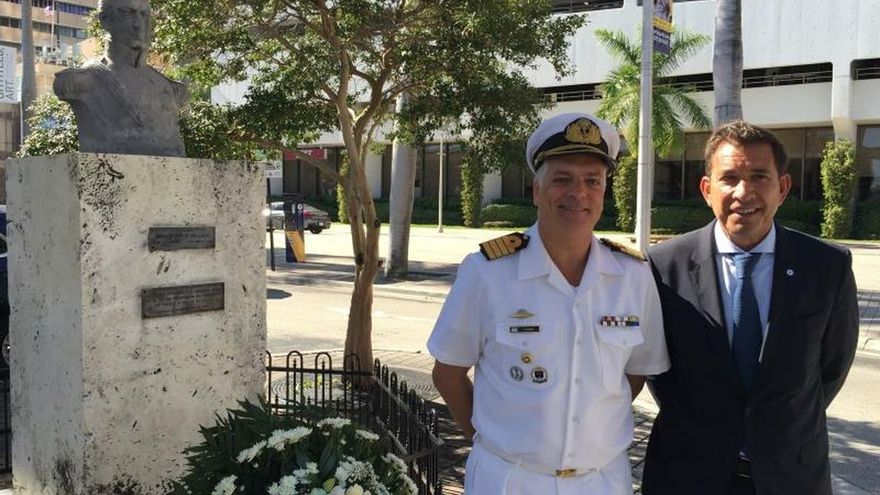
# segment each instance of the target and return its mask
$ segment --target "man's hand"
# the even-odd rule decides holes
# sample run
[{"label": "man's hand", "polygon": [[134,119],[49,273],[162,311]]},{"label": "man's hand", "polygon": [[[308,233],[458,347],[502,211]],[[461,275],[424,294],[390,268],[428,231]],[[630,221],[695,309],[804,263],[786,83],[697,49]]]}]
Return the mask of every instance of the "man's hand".
[{"label": "man's hand", "polygon": [[631,375],[627,374],[626,377],[629,383],[631,390],[632,395],[631,400],[633,400],[638,396],[642,389],[644,385],[646,380],[646,376],[636,375]]},{"label": "man's hand", "polygon": [[436,361],[432,374],[434,384],[446,403],[454,419],[464,434],[469,439],[473,438],[475,431],[471,421],[473,406],[473,385],[467,374],[470,368],[449,365]]}]

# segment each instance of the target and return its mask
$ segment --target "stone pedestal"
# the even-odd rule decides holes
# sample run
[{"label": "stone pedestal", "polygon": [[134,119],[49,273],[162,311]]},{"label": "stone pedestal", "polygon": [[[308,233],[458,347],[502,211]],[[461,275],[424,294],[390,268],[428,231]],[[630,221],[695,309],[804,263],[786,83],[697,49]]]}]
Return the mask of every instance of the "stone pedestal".
[{"label": "stone pedestal", "polygon": [[164,494],[185,467],[182,450],[199,440],[198,426],[212,424],[215,413],[260,393],[264,384],[265,314],[265,229],[261,211],[265,189],[261,164],[128,155],[70,154],[9,161],[7,172],[10,300],[11,306],[13,469],[15,494]]}]

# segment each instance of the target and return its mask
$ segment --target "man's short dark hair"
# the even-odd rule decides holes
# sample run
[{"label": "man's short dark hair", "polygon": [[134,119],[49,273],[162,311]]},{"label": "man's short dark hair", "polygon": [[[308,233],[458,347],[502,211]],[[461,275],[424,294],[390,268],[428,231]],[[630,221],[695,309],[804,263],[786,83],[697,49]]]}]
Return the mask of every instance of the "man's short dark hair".
[{"label": "man's short dark hair", "polygon": [[708,140],[705,149],[705,165],[704,174],[709,177],[711,170],[711,162],[715,153],[723,143],[729,143],[741,146],[752,144],[767,144],[771,147],[777,170],[780,176],[787,172],[788,159],[783,145],[776,136],[767,130],[742,120],[737,119],[729,122],[715,129]]}]

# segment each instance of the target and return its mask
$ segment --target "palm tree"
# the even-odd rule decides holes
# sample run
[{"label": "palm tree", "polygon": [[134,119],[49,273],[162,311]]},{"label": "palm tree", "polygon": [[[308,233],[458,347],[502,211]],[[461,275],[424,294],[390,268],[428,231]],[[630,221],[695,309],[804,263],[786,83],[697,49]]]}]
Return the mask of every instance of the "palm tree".
[{"label": "palm tree", "polygon": [[[669,55],[654,52],[653,73],[654,80],[652,117],[653,147],[662,158],[680,150],[684,144],[684,127],[687,123],[696,128],[709,128],[712,122],[701,104],[689,94],[694,90],[686,85],[656,84],[669,75],[687,59],[694,55],[710,41],[707,35],[677,31],[673,36]],[[595,33],[599,41],[622,64],[610,73],[607,79],[601,86],[601,99],[598,116],[607,120],[623,130],[624,136],[629,143],[636,143],[639,135],[638,128],[640,97],[641,43],[630,39],[622,32],[599,29]]]},{"label": "palm tree", "polygon": [[713,81],[715,93],[714,116],[713,121],[715,128],[726,122],[742,117],[741,94],[743,63],[741,14],[741,0],[718,0],[716,6],[715,29],[715,38],[713,54]]}]

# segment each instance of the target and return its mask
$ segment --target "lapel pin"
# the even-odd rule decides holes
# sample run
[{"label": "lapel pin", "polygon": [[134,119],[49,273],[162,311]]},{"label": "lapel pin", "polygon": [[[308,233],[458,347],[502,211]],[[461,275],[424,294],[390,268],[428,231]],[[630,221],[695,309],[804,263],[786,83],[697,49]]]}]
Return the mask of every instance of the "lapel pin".
[{"label": "lapel pin", "polygon": [[789,268],[789,269],[786,270],[786,275],[790,277],[794,275],[795,274],[794,270]]}]

